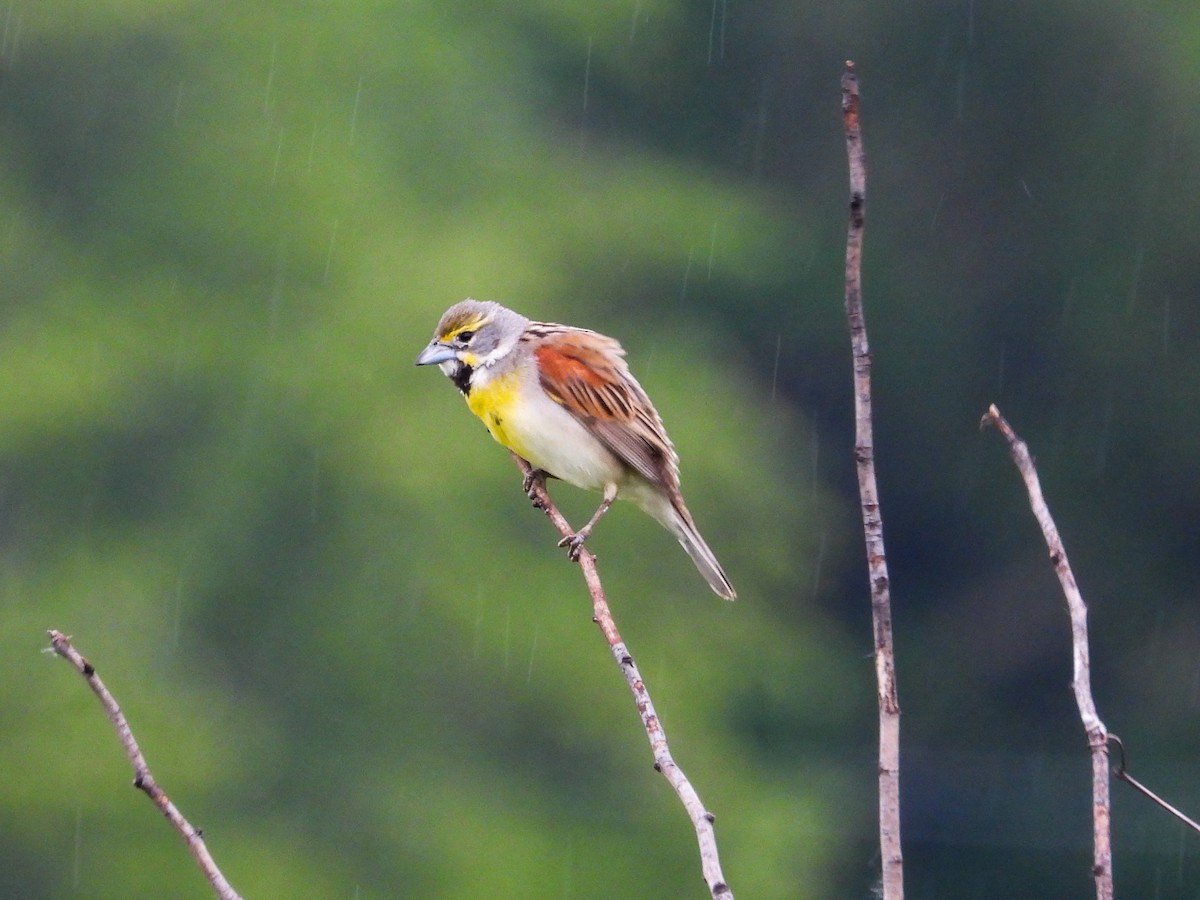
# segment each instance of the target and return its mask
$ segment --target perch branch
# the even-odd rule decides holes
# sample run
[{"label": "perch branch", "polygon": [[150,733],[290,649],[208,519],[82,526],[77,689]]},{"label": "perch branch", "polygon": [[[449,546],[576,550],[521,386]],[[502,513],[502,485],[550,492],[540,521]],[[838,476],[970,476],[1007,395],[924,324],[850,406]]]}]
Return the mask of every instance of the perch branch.
[{"label": "perch branch", "polygon": [[[579,554],[578,563],[592,600],[594,620],[599,627],[632,693],[652,750],[655,769],[663,775],[677,794],[693,824],[698,842],[703,876],[713,898],[733,900],[733,893],[722,874],[713,823],[715,818],[704,806],[700,798],[683,771],[673,759],[663,727],[654,708],[647,688],[631,655],[622,640],[610,611],[598,573],[594,556],[584,547]],[[531,478],[532,469],[524,459],[514,453],[512,457],[530,485],[530,496],[535,506],[543,510],[554,526],[565,539],[576,532],[550,500],[543,480]]]},{"label": "perch branch", "polygon": [[143,756],[137,741],[118,703],[102,682],[95,669],[73,646],[68,635],[51,629],[48,634],[53,651],[70,662],[83,677],[100,701],[124,748],[134,771],[134,786],[145,793],[181,836],[199,867],[221,900],[240,900],[240,896],[227,881],[210,854],[200,832],[187,821],[156,782]]},{"label": "perch branch", "polygon": [[1042,530],[1052,563],[1065,596],[1070,617],[1073,653],[1073,672],[1072,687],[1091,752],[1093,793],[1094,873],[1098,900],[1113,900],[1113,884],[1110,824],[1111,817],[1108,742],[1108,732],[1097,713],[1091,690],[1087,609],[1070,566],[1063,543],[1043,496],[1035,465],[1027,447],[993,403],[983,418],[982,424],[996,426],[1008,443],[1011,456],[1025,483],[1033,513]]},{"label": "perch branch", "polygon": [[881,885],[883,900],[902,900],[904,889],[900,824],[899,767],[900,710],[896,683],[889,580],[874,465],[870,353],[862,299],[861,265],[866,193],[866,172],[859,114],[859,88],[854,63],[848,60],[842,79],[842,112],[849,166],[850,195],[845,274],[845,305],[852,345],[856,423],[855,452],[872,603],[874,651],[879,709],[879,829],[881,860]]}]

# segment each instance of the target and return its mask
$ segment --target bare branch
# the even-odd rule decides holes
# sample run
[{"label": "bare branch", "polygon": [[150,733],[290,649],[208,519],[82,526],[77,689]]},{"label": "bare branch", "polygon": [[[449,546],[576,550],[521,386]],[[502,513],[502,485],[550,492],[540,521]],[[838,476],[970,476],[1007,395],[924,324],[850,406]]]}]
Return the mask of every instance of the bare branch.
[{"label": "bare branch", "polygon": [[224,877],[209,852],[199,830],[193,827],[182,815],[154,779],[137,742],[119,705],[100,679],[95,669],[72,645],[69,636],[51,629],[48,634],[53,651],[70,662],[83,677],[100,701],[122,744],[134,771],[134,786],[145,793],[181,836],[201,870],[221,900],[240,900],[240,896]]},{"label": "bare branch", "polygon": [[[734,895],[722,874],[713,824],[715,816],[706,809],[683,771],[673,759],[664,730],[654,708],[647,688],[631,655],[622,640],[611,614],[598,573],[594,556],[584,546],[579,554],[578,562],[592,600],[594,620],[600,628],[632,693],[653,753],[655,769],[663,775],[678,795],[695,828],[701,858],[702,874],[713,898],[733,900]],[[511,453],[513,458],[529,485],[529,493],[534,505],[544,511],[552,523],[565,539],[576,532],[554,505],[545,489],[544,481],[531,477],[533,471],[529,464],[517,454]]]},{"label": "bare branch", "polygon": [[899,763],[899,738],[900,712],[896,683],[889,580],[874,465],[871,382],[871,359],[862,299],[861,265],[866,193],[866,172],[859,114],[859,86],[853,61],[847,61],[842,80],[842,108],[849,167],[850,195],[845,277],[845,302],[853,353],[856,428],[855,451],[872,603],[874,648],[879,711],[879,821],[882,897],[886,900],[903,900],[903,861],[900,828]]},{"label": "bare branch", "polygon": [[983,418],[982,424],[996,426],[1008,442],[1010,453],[1025,483],[1033,513],[1040,526],[1067,603],[1071,624],[1073,655],[1073,688],[1079,713],[1091,751],[1093,787],[1094,873],[1098,900],[1112,900],[1113,886],[1110,822],[1111,817],[1108,746],[1109,735],[1096,710],[1091,689],[1087,609],[1072,572],[1063,543],[1043,496],[1035,465],[1027,447],[993,403]]}]

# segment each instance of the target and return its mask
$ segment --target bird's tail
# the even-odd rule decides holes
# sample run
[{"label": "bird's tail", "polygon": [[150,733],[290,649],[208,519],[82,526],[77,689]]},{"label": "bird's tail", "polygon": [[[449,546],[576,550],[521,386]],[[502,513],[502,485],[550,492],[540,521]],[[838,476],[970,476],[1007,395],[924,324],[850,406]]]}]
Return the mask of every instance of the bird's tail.
[{"label": "bird's tail", "polygon": [[674,535],[714,592],[725,600],[736,599],[736,592],[717,559],[698,531],[677,489],[666,490],[649,482],[634,481],[623,494],[636,502],[645,512],[658,521]]},{"label": "bird's tail", "polygon": [[700,534],[686,509],[675,508],[674,520],[669,527],[714,592],[724,599],[732,601],[736,598],[736,592],[717,559]]}]

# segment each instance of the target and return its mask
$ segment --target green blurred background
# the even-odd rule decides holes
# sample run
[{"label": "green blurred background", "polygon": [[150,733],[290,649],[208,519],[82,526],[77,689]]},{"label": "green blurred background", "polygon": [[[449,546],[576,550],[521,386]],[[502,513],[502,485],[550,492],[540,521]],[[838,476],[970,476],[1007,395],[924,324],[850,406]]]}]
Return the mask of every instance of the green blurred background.
[{"label": "green blurred background", "polygon": [[[703,897],[692,828],[652,759],[626,687],[593,623],[581,580],[519,490],[519,475],[439,373],[412,367],[444,307],[468,294],[619,336],[680,449],[688,504],[741,594],[735,605],[716,601],[672,539],[632,507],[615,510],[592,539],[618,623],[649,684],[677,758],[715,815],[725,873],[740,898],[870,898],[875,880],[875,707],[869,614],[852,459],[852,403],[842,284],[847,189],[837,83],[847,56],[859,62],[869,175],[865,289],[875,368],[878,467],[892,571],[904,748],[904,834],[910,898],[1086,897],[1092,894],[1087,751],[1071,693],[1067,616],[1020,483],[999,438],[976,425],[994,400],[1031,445],[1092,614],[1095,692],[1102,717],[1128,744],[1133,772],[1193,815],[1200,811],[1200,213],[1200,6],[1165,2],[557,2],[189,3],[165,0],[12,0],[0,17],[0,895],[24,898],[210,896],[181,843],[130,784],[129,768],[94,699],[67,665],[43,653],[46,627],[70,632],[122,702],[156,774],[246,897]],[[1115,783],[1116,882],[1119,897],[1196,897],[1200,840]],[[578,521],[596,500],[561,486],[555,494]]]}]

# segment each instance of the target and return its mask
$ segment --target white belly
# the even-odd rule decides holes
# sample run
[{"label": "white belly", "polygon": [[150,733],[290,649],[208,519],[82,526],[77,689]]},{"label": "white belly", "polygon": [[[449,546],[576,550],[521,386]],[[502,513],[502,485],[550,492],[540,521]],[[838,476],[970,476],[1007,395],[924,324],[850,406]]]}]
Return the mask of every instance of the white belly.
[{"label": "white belly", "polygon": [[534,402],[526,404],[522,410],[510,409],[504,426],[512,441],[513,449],[533,465],[570,484],[586,489],[602,491],[610,484],[619,486],[624,483],[628,470],[611,452],[565,409],[543,394]]}]

